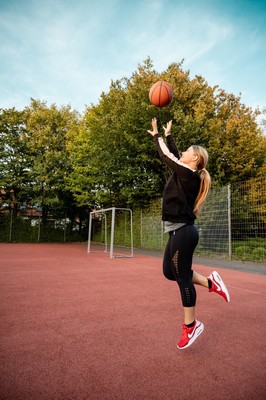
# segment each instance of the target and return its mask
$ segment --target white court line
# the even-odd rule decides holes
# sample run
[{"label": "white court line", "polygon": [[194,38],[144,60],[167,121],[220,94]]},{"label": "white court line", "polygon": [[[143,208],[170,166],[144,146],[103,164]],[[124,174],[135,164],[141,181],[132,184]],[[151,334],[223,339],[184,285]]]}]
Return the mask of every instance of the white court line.
[{"label": "white court line", "polygon": [[257,292],[252,290],[242,288],[228,285],[225,285],[229,288],[238,289],[240,290],[249,292],[257,294],[264,296],[266,296],[266,293]]}]

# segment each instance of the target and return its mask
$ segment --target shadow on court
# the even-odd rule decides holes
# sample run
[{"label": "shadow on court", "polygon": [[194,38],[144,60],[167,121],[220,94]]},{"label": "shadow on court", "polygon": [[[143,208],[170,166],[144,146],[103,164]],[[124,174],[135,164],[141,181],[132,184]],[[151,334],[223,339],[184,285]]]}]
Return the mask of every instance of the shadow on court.
[{"label": "shadow on court", "polygon": [[17,244],[0,244],[0,331],[1,341],[0,358],[0,400],[99,400],[180,400],[184,399],[247,400],[264,399],[266,394],[265,373],[266,279],[264,275],[223,268],[219,265],[194,265],[194,269],[206,276],[215,268],[222,276],[230,291],[231,303],[227,303],[219,296],[201,287],[197,287],[197,318],[205,324],[205,331],[190,348],[179,350],[175,346],[181,332],[182,310],[177,285],[164,279],[161,270],[161,258],[137,253],[133,258],[120,258],[110,259],[107,254],[95,252],[87,254],[85,245]]}]

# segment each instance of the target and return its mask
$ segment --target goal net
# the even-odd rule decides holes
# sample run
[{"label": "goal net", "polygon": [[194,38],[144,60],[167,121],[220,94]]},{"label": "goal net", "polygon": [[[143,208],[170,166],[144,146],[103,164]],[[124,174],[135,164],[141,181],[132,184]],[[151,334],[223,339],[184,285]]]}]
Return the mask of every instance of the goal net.
[{"label": "goal net", "polygon": [[110,254],[110,258],[121,257],[133,257],[133,236],[132,213],[132,209],[111,207],[106,209],[97,210],[90,212],[88,239],[88,253],[97,251],[100,252],[105,252]]}]

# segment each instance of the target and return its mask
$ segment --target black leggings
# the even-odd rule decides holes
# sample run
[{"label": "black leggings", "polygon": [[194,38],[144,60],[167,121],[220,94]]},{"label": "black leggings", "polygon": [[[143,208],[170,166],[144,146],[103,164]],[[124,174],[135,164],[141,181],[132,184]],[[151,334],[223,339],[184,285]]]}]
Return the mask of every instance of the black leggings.
[{"label": "black leggings", "polygon": [[197,229],[194,225],[184,225],[183,227],[169,233],[169,238],[165,250],[163,262],[163,272],[165,277],[170,280],[176,281],[180,289],[183,307],[193,307],[196,303],[196,291],[192,279],[193,276],[192,263],[193,254],[198,242],[199,237]]}]

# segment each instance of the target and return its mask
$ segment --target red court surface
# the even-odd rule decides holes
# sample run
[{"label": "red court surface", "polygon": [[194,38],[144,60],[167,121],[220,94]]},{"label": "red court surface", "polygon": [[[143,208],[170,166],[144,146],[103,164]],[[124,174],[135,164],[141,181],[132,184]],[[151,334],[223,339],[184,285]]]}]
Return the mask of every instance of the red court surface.
[{"label": "red court surface", "polygon": [[[220,268],[214,268],[220,273],[227,285],[231,295],[231,302],[227,303],[219,296],[201,287],[197,287],[197,318],[205,324],[205,330],[192,346],[183,350],[177,350],[176,344],[181,332],[182,310],[178,288],[174,282],[167,281],[161,273],[161,258],[137,254],[132,258],[119,258],[111,259],[104,253],[87,253],[85,245],[15,244],[0,244],[0,333],[1,337],[0,388],[1,400],[101,400],[177,400],[181,399],[242,400],[261,400],[266,398],[265,324],[266,320],[266,276]],[[193,265],[195,269],[206,276],[213,270],[213,266]]]}]

